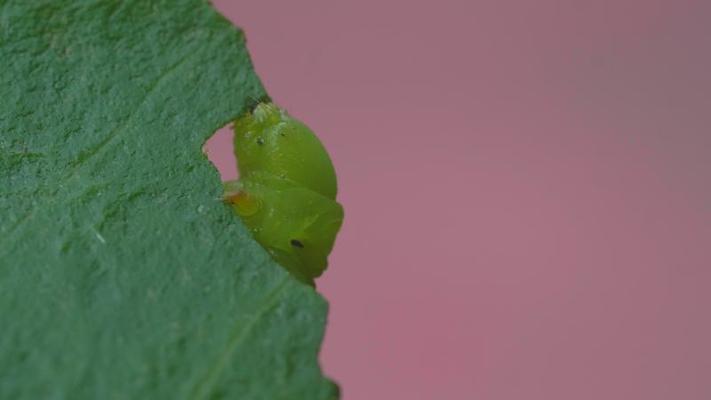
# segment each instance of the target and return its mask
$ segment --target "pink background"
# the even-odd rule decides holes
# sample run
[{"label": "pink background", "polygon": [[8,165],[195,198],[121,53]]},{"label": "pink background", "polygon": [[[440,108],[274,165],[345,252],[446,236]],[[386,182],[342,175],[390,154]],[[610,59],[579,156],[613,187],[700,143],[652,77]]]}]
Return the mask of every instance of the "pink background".
[{"label": "pink background", "polygon": [[[219,10],[245,30],[255,65],[273,99],[318,131],[336,163],[347,217],[328,271],[317,286],[332,304],[321,360],[325,373],[341,383],[345,400],[397,399],[576,400],[656,399],[711,400],[711,1],[638,0],[590,1],[521,0],[449,1],[214,1]],[[234,177],[229,137],[222,133],[210,143],[210,153],[227,179]]]}]

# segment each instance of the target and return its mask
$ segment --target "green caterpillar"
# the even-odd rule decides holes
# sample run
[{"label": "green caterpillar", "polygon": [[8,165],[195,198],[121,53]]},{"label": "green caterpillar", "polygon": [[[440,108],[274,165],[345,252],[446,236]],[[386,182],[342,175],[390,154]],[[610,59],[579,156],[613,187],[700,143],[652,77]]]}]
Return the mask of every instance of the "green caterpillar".
[{"label": "green caterpillar", "polygon": [[255,238],[272,256],[280,264],[298,279],[313,286],[313,279],[320,276],[327,266],[327,258],[333,247],[336,235],[343,221],[343,207],[336,201],[337,185],[335,171],[329,156],[319,139],[307,126],[287,115],[285,111],[272,103],[261,103],[251,112],[237,119],[234,124],[234,149],[240,175],[240,180],[224,182],[224,199],[242,219]]}]

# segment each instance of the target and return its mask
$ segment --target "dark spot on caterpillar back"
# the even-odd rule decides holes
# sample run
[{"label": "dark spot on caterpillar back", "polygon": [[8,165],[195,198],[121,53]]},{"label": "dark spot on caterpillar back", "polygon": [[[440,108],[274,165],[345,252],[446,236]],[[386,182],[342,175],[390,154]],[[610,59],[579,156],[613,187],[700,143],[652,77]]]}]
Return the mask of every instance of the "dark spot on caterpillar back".
[{"label": "dark spot on caterpillar back", "polygon": [[304,246],[302,242],[298,240],[294,239],[293,238],[290,242],[290,244],[294,247],[303,248]]}]

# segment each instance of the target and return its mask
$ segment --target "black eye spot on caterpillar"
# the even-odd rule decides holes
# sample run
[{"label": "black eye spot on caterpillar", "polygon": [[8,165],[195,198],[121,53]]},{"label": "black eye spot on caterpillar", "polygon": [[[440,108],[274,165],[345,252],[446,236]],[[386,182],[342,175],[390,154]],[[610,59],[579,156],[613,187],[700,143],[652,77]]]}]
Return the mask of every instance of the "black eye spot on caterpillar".
[{"label": "black eye spot on caterpillar", "polygon": [[290,243],[293,247],[302,248],[304,247],[303,243],[300,241],[296,239],[292,239],[290,242]]}]

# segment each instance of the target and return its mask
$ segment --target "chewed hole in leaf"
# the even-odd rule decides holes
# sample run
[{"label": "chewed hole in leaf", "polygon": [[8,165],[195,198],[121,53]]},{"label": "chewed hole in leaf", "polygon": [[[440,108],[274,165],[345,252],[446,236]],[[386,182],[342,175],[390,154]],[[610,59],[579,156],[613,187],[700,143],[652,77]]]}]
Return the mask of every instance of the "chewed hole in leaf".
[{"label": "chewed hole in leaf", "polygon": [[209,138],[203,147],[203,151],[220,173],[222,181],[228,181],[238,179],[238,174],[235,156],[233,150],[233,138],[232,121],[230,123],[219,129]]}]

